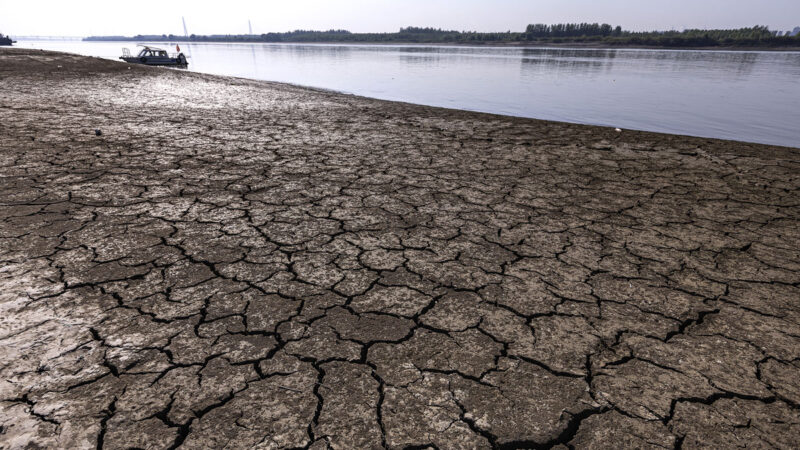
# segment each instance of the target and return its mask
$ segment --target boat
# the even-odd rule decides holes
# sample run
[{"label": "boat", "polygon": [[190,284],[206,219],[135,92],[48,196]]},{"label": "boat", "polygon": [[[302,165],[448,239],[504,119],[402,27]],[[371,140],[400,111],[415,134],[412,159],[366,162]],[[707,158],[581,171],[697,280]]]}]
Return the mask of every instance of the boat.
[{"label": "boat", "polygon": [[167,51],[159,48],[140,44],[142,49],[136,56],[132,56],[128,48],[123,48],[123,55],[119,58],[129,63],[157,66],[177,66],[184,67],[188,66],[187,57],[182,53],[169,55]]},{"label": "boat", "polygon": [[0,46],[9,46],[17,42],[13,40],[8,36],[6,36],[1,33],[0,34]]}]

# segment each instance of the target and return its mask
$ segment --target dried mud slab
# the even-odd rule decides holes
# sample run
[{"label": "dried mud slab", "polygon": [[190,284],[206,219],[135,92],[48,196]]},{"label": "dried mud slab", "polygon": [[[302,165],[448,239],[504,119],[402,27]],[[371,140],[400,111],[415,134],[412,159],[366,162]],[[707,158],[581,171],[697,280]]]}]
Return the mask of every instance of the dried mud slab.
[{"label": "dried mud slab", "polygon": [[800,150],[504,117],[387,102],[283,85],[144,67],[51,52],[2,49],[0,63],[0,448],[439,448],[797,448],[800,439]]}]

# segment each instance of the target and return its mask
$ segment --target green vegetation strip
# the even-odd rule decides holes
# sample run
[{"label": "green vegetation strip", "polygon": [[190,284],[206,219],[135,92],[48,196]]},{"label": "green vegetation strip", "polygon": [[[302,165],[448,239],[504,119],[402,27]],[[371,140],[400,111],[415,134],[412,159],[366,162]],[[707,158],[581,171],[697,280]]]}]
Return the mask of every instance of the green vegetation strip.
[{"label": "green vegetation strip", "polygon": [[800,29],[784,32],[773,31],[764,26],[725,30],[712,30],[692,29],[681,31],[666,31],[636,32],[623,30],[620,26],[613,27],[609,24],[582,23],[578,24],[531,24],[522,32],[475,32],[413,27],[402,28],[396,33],[354,33],[344,30],[313,31],[309,30],[299,30],[288,32],[245,35],[191,35],[187,37],[172,35],[94,36],[84,39],[89,41],[146,40],[161,40],[203,42],[249,42],[294,43],[333,42],[350,43],[449,43],[458,44],[513,43],[560,44],[566,43],[587,44],[599,44],[611,46],[646,46],[680,48],[689,47],[800,47]]}]

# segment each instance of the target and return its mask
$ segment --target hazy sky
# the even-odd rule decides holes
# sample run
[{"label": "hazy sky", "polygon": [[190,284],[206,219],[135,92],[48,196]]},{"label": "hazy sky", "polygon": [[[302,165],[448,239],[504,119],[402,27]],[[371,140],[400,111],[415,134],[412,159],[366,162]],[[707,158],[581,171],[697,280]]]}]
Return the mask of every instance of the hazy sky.
[{"label": "hazy sky", "polygon": [[786,30],[800,25],[800,0],[482,0],[267,0],[255,1],[233,0],[212,1],[198,0],[142,0],[127,2],[108,0],[0,0],[0,32],[18,35],[53,35],[74,36],[91,35],[182,34],[181,16],[185,16],[189,32],[197,34],[228,33],[246,33],[248,18],[252,21],[254,33],[300,29],[323,29],[340,28],[358,32],[375,31],[394,31],[403,26],[432,26],[450,29],[488,31],[523,30],[528,23],[591,22],[605,22],[635,30],[652,29],[678,29],[700,27],[730,28],[761,24],[776,30]]}]

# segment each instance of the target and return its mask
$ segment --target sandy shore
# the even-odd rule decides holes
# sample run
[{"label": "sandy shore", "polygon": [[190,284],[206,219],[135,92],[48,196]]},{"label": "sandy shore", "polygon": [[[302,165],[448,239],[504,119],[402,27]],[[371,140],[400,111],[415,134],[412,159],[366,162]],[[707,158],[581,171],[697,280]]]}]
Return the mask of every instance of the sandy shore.
[{"label": "sandy shore", "polygon": [[666,448],[797,447],[800,434],[800,150],[495,116],[373,100],[277,84],[195,74],[42,51],[4,49],[0,51],[0,448],[439,448]]}]

